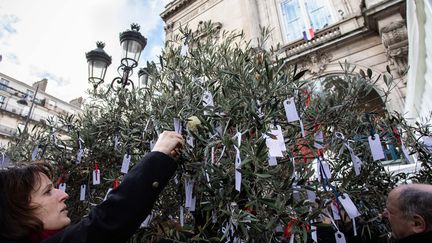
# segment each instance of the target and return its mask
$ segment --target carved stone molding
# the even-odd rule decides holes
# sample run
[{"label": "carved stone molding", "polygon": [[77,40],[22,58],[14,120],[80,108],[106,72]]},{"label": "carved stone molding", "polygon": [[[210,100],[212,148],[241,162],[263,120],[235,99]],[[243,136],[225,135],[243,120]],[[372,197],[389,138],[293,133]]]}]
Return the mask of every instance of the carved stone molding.
[{"label": "carved stone molding", "polygon": [[404,20],[392,22],[386,26],[382,27],[380,31],[382,39],[383,44],[386,49],[386,54],[389,62],[397,68],[399,75],[402,75],[406,73],[408,66],[408,37],[407,30]]},{"label": "carved stone molding", "polygon": [[300,61],[299,65],[301,69],[308,69],[311,76],[319,76],[326,70],[327,66],[331,61],[332,59],[332,55],[331,53],[323,52],[315,52],[306,56]]}]

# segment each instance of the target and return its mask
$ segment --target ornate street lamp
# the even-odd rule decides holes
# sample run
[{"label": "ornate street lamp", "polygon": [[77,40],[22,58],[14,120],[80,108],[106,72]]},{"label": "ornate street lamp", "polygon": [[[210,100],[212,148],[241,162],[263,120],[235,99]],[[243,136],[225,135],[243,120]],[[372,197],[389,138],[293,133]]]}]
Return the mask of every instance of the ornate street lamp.
[{"label": "ornate street lamp", "polygon": [[[120,76],[113,79],[108,90],[112,89],[116,91],[124,88],[130,84],[134,89],[134,84],[129,78],[133,72],[133,68],[137,67],[140,56],[147,43],[147,39],[139,32],[140,26],[137,24],[131,24],[131,29],[120,33],[120,44],[122,48],[122,56],[121,63],[117,70]],[[103,50],[104,44],[101,42],[97,42],[97,49],[86,53],[86,56],[88,64],[89,76],[88,80],[93,83],[95,89],[100,84],[104,82],[107,67],[111,64],[111,57]],[[116,87],[115,83],[121,86],[120,87]]]}]

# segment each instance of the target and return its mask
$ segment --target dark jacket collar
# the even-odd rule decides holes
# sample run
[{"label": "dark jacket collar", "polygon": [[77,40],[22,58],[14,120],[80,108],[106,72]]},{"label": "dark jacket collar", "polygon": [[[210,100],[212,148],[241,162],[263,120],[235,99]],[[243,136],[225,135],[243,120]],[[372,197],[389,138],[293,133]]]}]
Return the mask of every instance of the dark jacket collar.
[{"label": "dark jacket collar", "polygon": [[417,234],[411,235],[396,242],[399,243],[428,243],[432,242],[432,231],[430,231],[426,232]]}]

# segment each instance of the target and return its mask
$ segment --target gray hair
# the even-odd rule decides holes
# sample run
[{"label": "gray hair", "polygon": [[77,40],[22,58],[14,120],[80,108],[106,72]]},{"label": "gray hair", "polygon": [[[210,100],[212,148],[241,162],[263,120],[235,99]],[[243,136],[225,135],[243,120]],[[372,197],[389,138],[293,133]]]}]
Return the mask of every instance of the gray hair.
[{"label": "gray hair", "polygon": [[400,193],[398,203],[399,201],[399,207],[404,217],[409,218],[413,217],[416,214],[421,216],[425,221],[427,230],[432,230],[432,192],[415,188],[409,186],[405,186]]}]

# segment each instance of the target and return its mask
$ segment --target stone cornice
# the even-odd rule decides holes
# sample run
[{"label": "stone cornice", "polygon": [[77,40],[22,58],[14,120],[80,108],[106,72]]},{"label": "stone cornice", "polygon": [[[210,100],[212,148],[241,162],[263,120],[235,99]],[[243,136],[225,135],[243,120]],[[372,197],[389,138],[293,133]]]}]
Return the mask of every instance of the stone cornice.
[{"label": "stone cornice", "polygon": [[196,1],[197,0],[174,0],[167,4],[164,11],[160,14],[161,17],[165,22],[171,17],[186,7],[192,3]]}]

